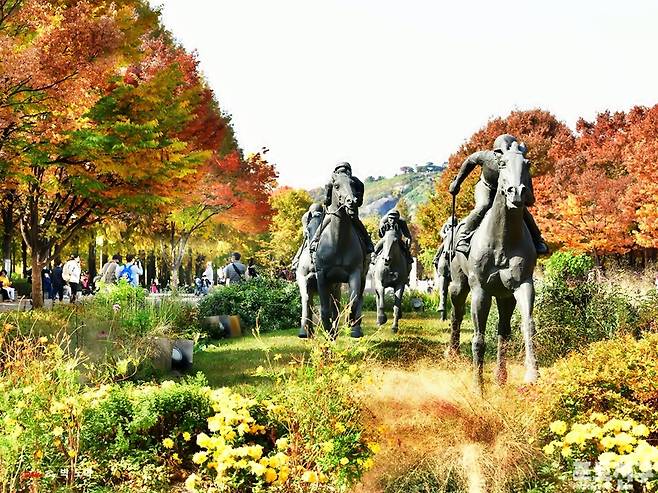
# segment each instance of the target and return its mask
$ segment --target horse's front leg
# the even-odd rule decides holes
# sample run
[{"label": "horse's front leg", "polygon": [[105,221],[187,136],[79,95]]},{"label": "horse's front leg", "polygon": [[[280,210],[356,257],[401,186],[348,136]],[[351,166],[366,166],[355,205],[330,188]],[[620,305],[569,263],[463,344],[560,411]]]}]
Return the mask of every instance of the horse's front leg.
[{"label": "horse's front leg", "polygon": [[385,311],[385,289],[382,283],[378,279],[375,283],[376,306],[377,310],[377,324],[380,326],[386,323],[387,317]]},{"label": "horse's front leg", "polygon": [[451,334],[450,343],[446,352],[446,356],[455,356],[459,353],[460,341],[460,330],[465,312],[465,305],[469,290],[468,278],[460,271],[458,275],[453,277],[449,286],[449,292],[452,306],[451,319]]},{"label": "horse's front leg", "polygon": [[393,333],[397,333],[399,320],[402,315],[401,305],[402,307],[402,300],[405,288],[405,284],[401,284],[396,287],[395,292],[395,299],[393,311],[394,318],[392,328]]},{"label": "horse's front leg", "polygon": [[365,286],[365,277],[361,275],[361,271],[356,271],[351,274],[349,280],[349,285],[350,301],[351,305],[350,310],[350,318],[351,336],[355,338],[359,338],[363,336],[361,325],[361,318],[363,299],[363,290]]},{"label": "horse's front leg", "polygon": [[323,272],[317,272],[317,289],[320,302],[320,316],[322,324],[324,330],[331,338],[335,338],[337,334],[333,327],[333,322],[332,317],[334,309],[331,285],[326,278]]},{"label": "horse's front leg", "polygon": [[447,267],[445,258],[442,257],[437,267],[437,282],[439,293],[439,310],[442,320],[447,320],[447,306],[448,290],[450,282],[449,270]]},{"label": "horse's front leg", "polygon": [[535,383],[538,378],[538,368],[533,345],[533,339],[535,332],[535,326],[532,317],[535,293],[532,281],[529,281],[522,284],[519,288],[514,291],[514,297],[518,306],[521,315],[522,331],[524,337],[525,349],[525,365],[526,369],[525,378],[525,383]]},{"label": "horse's front leg", "polygon": [[484,291],[480,286],[476,286],[472,289],[471,302],[471,311],[474,329],[474,333],[472,341],[472,347],[475,383],[477,391],[482,395],[483,389],[483,374],[485,347],[485,333],[486,325],[491,305],[491,296]]}]

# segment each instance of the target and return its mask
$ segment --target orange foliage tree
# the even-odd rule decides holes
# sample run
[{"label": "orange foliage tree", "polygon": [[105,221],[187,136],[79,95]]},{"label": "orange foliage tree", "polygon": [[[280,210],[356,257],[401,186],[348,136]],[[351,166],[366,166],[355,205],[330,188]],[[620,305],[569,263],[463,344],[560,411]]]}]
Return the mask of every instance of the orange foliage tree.
[{"label": "orange foliage tree", "polygon": [[[440,240],[439,232],[444,222],[450,217],[452,198],[448,191],[449,185],[456,175],[463,161],[474,152],[486,149],[492,149],[495,138],[500,134],[509,133],[526,143],[529,149],[529,158],[531,162],[534,188],[538,206],[549,197],[547,188],[541,177],[551,174],[559,157],[573,145],[574,137],[568,127],[549,113],[540,109],[526,111],[515,111],[505,118],[497,118],[489,121],[487,125],[472,135],[458,151],[450,156],[447,168],[436,183],[434,192],[427,203],[419,208],[415,221],[418,227],[418,241],[426,262],[431,257]],[[460,219],[470,212],[474,204],[474,187],[479,177],[479,170],[474,170],[469,177],[462,185],[457,201],[456,213]]]}]

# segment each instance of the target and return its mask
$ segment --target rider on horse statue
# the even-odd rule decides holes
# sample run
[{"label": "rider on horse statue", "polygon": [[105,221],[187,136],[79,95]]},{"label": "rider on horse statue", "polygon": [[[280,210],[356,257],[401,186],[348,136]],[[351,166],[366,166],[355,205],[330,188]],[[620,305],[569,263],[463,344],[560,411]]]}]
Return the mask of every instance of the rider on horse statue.
[{"label": "rider on horse statue", "polygon": [[386,215],[381,218],[379,226],[379,236],[381,238],[375,247],[375,255],[377,255],[381,252],[384,243],[383,240],[385,234],[388,230],[395,229],[400,233],[400,246],[406,258],[410,270],[413,260],[410,250],[410,246],[412,241],[412,236],[406,221],[401,217],[399,211],[392,209]]},{"label": "rider on horse statue", "polygon": [[[303,250],[309,242],[307,227],[310,216],[323,213],[321,204],[312,204],[308,211],[304,215],[302,219],[304,234],[304,240],[294,257],[292,263],[293,268],[296,268],[300,257]],[[356,189],[357,202],[355,206],[359,207],[363,204],[364,185],[360,180],[352,175],[352,169],[350,163],[345,162],[337,164],[332,174],[340,173],[344,173],[349,176]],[[372,253],[375,249],[371,238],[365,227],[358,216],[350,216],[357,232],[365,247],[366,253]],[[324,225],[321,225],[310,240],[310,251],[314,252],[322,230]],[[324,203],[325,209],[331,205],[332,193],[331,184],[325,185],[325,199]]]},{"label": "rider on horse statue", "polygon": [[[492,151],[481,151],[471,154],[463,163],[454,181],[450,184],[449,191],[454,197],[458,194],[462,183],[467,177],[479,164],[482,168],[480,179],[475,187],[475,206],[473,210],[464,220],[457,232],[455,249],[467,255],[470,248],[470,239],[484,217],[487,211],[491,208],[496,194],[502,154],[509,149],[511,144],[518,141],[513,135],[504,134],[496,137]],[[534,219],[526,207],[524,213],[524,221],[529,230],[538,255],[548,254],[548,248]],[[526,185],[528,191],[526,205],[531,206],[535,201],[531,179]]]}]

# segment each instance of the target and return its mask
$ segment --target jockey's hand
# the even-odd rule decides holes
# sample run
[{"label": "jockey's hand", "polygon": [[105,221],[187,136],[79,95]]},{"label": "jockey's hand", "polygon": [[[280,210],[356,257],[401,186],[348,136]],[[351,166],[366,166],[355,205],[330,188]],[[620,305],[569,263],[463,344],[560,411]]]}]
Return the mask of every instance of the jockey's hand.
[{"label": "jockey's hand", "polygon": [[449,189],[449,193],[456,196],[459,193],[460,189],[460,184],[456,181],[458,180],[455,180],[450,184]]}]

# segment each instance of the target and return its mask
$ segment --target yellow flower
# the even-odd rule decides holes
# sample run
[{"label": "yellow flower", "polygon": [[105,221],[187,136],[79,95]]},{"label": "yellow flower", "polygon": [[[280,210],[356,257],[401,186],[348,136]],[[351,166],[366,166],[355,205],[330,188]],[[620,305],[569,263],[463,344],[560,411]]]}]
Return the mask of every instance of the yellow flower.
[{"label": "yellow flower", "polygon": [[613,449],[616,444],[614,437],[606,436],[601,439],[601,445],[606,449]]},{"label": "yellow flower", "polygon": [[39,342],[42,344],[45,344],[48,340],[49,339],[45,336],[43,336],[39,338]]},{"label": "yellow flower", "polygon": [[334,449],[334,445],[333,441],[328,441],[323,443],[322,444],[322,451],[326,453],[329,453],[333,451]]},{"label": "yellow flower", "polygon": [[367,445],[370,450],[375,454],[379,453],[381,449],[380,445],[378,443],[374,442],[369,442]]},{"label": "yellow flower", "polygon": [[281,354],[276,354],[273,359],[275,361],[281,360],[282,356]]},{"label": "yellow flower", "polygon": [[275,470],[271,468],[267,468],[263,476],[265,482],[270,483],[274,482],[277,478],[277,474]]},{"label": "yellow flower", "polygon": [[267,468],[263,465],[253,461],[249,463],[250,468],[253,473],[258,476],[262,476],[266,472]]},{"label": "yellow flower", "polygon": [[57,437],[61,437],[63,435],[64,431],[62,427],[60,426],[58,426],[53,429],[52,434]]},{"label": "yellow flower", "polygon": [[305,471],[302,476],[302,481],[309,483],[316,483],[319,481],[318,474],[314,471]]},{"label": "yellow flower", "polygon": [[349,463],[349,459],[348,459],[345,457],[344,457],[340,459],[340,464],[343,465],[347,465]]},{"label": "yellow flower", "polygon": [[334,426],[336,431],[339,433],[343,433],[346,429],[346,428],[343,423],[337,422]]},{"label": "yellow flower", "polygon": [[358,366],[353,364],[349,366],[348,371],[351,374],[353,374],[357,372],[358,370]]},{"label": "yellow flower", "polygon": [[184,441],[190,441],[191,437],[191,434],[188,432],[184,432],[182,435]]},{"label": "yellow flower", "polygon": [[555,452],[555,448],[554,441],[543,447],[543,453],[550,456],[551,455]]},{"label": "yellow flower", "polygon": [[71,458],[72,458],[76,457],[77,453],[75,450],[71,449],[69,449],[67,453],[67,455]]},{"label": "yellow flower", "polygon": [[642,424],[638,424],[633,427],[631,433],[634,435],[638,437],[646,437],[648,436],[650,431],[646,425]]},{"label": "yellow flower", "polygon": [[206,452],[197,452],[193,455],[192,460],[194,463],[199,465],[204,463],[207,459],[208,457]]},{"label": "yellow flower", "polygon": [[363,467],[365,470],[369,470],[373,466],[374,462],[372,458],[367,458],[363,463]]},{"label": "yellow flower", "polygon": [[285,437],[283,437],[276,440],[276,446],[278,450],[282,450],[282,451],[287,449],[289,445],[288,439]]},{"label": "yellow flower", "polygon": [[328,479],[326,475],[322,472],[320,472],[318,476],[318,481],[321,483],[326,483]]},{"label": "yellow flower", "polygon": [[551,423],[549,427],[552,432],[559,436],[561,436],[565,434],[567,429],[567,425],[564,421],[558,420]]},{"label": "yellow flower", "polygon": [[169,449],[173,448],[174,444],[173,440],[170,438],[166,438],[164,439],[163,439],[162,443],[165,448]]},{"label": "yellow flower", "polygon": [[605,414],[597,412],[593,412],[590,416],[590,420],[599,424],[602,424],[606,422],[608,418]]},{"label": "yellow flower", "polygon": [[186,479],[184,484],[186,489],[191,492],[197,492],[196,487],[197,475],[193,473]]},{"label": "yellow flower", "polygon": [[566,458],[571,457],[572,453],[572,450],[568,447],[563,447],[561,451],[562,456]]},{"label": "yellow flower", "polygon": [[197,445],[198,445],[203,448],[210,448],[212,442],[211,441],[210,437],[204,433],[200,433],[197,437],[197,441],[196,439]]},{"label": "yellow flower", "polygon": [[258,460],[262,455],[263,448],[260,445],[257,445],[249,447],[248,452],[249,457],[250,457],[255,460]]}]

